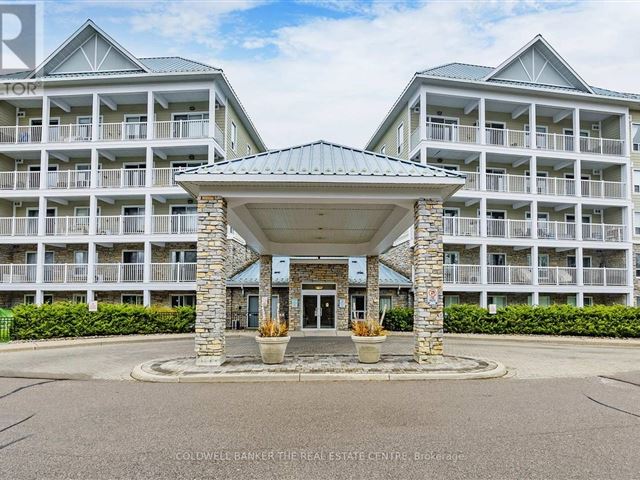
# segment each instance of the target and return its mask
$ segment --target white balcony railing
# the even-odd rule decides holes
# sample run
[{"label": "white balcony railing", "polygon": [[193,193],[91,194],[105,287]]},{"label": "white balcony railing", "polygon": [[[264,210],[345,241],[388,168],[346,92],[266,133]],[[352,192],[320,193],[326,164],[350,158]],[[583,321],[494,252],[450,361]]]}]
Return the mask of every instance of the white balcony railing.
[{"label": "white balcony railing", "polygon": [[537,225],[537,232],[538,238],[548,240],[548,239],[559,240],[574,240],[576,237],[576,224],[569,222],[562,222],[538,220]]},{"label": "white balcony railing", "polygon": [[60,236],[75,235],[89,235],[89,216],[57,216],[45,218],[45,234],[48,235]]},{"label": "white balcony railing", "polygon": [[496,219],[487,218],[487,237],[512,238],[531,238],[531,227],[532,223],[531,220]]},{"label": "white balcony railing", "polygon": [[129,235],[144,234],[144,215],[119,215],[115,216],[99,216],[97,219],[97,235]]},{"label": "white balcony railing", "polygon": [[151,282],[195,282],[196,278],[196,263],[151,263]]},{"label": "white balcony railing", "polygon": [[197,214],[184,214],[180,215],[152,215],[152,234],[193,234],[197,232]]},{"label": "white balcony railing", "polygon": [[90,187],[91,176],[91,172],[87,170],[64,170],[60,171],[53,171],[47,172],[47,188],[54,189],[84,189]]},{"label": "white balcony railing", "polygon": [[444,217],[444,235],[457,236],[463,236],[476,237],[480,236],[480,219],[471,217]]},{"label": "white balcony railing", "polygon": [[530,192],[530,181],[528,176],[521,175],[499,174],[486,174],[486,190],[496,192],[519,193],[526,193]]},{"label": "white balcony railing", "polygon": [[486,144],[494,146],[502,146],[510,148],[529,148],[529,134],[525,131],[505,129],[485,128],[485,134]]},{"label": "white balcony railing", "polygon": [[481,284],[481,267],[478,265],[468,265],[446,264],[444,266],[444,283],[449,284]]},{"label": "white balcony railing", "polygon": [[209,120],[174,120],[172,121],[159,121],[154,123],[155,133],[155,139],[172,139],[195,138],[205,138],[209,136]]},{"label": "white balcony railing", "polygon": [[577,269],[574,267],[538,267],[538,285],[577,285]]},{"label": "white balcony railing", "polygon": [[38,218],[30,217],[2,217],[0,220],[0,236],[34,236],[38,234]]},{"label": "white balcony railing", "polygon": [[43,267],[43,283],[71,283],[75,284],[82,283],[87,283],[88,277],[88,264],[45,264]]},{"label": "white balcony railing", "polygon": [[0,144],[30,143],[41,142],[42,138],[42,126],[19,126],[4,126],[0,127]]},{"label": "white balcony railing", "polygon": [[153,176],[152,185],[155,187],[159,187],[176,186],[175,178],[175,174],[180,171],[185,170],[182,168],[162,167],[164,168],[153,168]]},{"label": "white balcony railing", "polygon": [[627,269],[623,268],[583,268],[583,283],[587,286],[623,286],[627,285]]},{"label": "white balcony railing", "polygon": [[487,268],[487,280],[489,284],[529,285],[532,284],[532,268],[529,266],[497,266],[489,265]]},{"label": "white balcony railing", "polygon": [[435,123],[427,123],[427,140],[447,142],[453,142],[470,144],[477,143],[479,138],[478,133],[478,127],[473,126]]},{"label": "white balcony railing", "polygon": [[625,226],[617,224],[606,224],[584,223],[582,225],[582,239],[586,241],[617,242],[621,242],[625,241]]},{"label": "white balcony railing", "polygon": [[0,172],[0,190],[34,190],[40,188],[40,172],[20,171],[10,171],[8,172]]},{"label": "white balcony railing", "polygon": [[99,127],[99,139],[103,141],[128,141],[146,139],[147,137],[147,122],[120,122],[118,123],[102,123]]},{"label": "white balcony railing", "polygon": [[480,174],[477,172],[463,172],[466,177],[466,181],[462,189],[465,190],[472,190],[477,191],[481,189],[480,180]]},{"label": "white balcony railing", "polygon": [[536,147],[540,149],[556,151],[574,151],[574,140],[573,136],[560,134],[538,132],[536,135]]},{"label": "white balcony railing", "polygon": [[589,137],[580,137],[580,151],[584,153],[589,153],[593,154],[606,155],[620,156],[624,155],[624,141],[616,139]]},{"label": "white balcony railing", "polygon": [[100,263],[95,265],[95,283],[127,283],[134,282],[141,283],[144,279],[144,264],[140,263],[122,264],[124,263]]},{"label": "white balcony railing", "polygon": [[536,177],[536,193],[542,195],[567,196],[576,196],[576,183],[574,179],[567,179],[559,177]]},{"label": "white balcony railing", "polygon": [[581,180],[581,193],[583,197],[600,198],[609,198],[622,199],[626,197],[626,187],[623,182],[605,181]]},{"label": "white balcony railing", "polygon": [[10,283],[15,284],[28,283],[32,283],[36,282],[36,272],[37,266],[34,264],[0,264],[0,283]]},{"label": "white balcony railing", "polygon": [[97,173],[97,183],[99,188],[112,188],[135,187],[144,187],[146,184],[146,169],[142,168],[129,169],[124,168],[120,169],[99,169]]},{"label": "white balcony railing", "polygon": [[63,125],[53,125],[48,127],[49,142],[54,143],[64,143],[87,142],[92,140],[92,124],[65,124]]}]

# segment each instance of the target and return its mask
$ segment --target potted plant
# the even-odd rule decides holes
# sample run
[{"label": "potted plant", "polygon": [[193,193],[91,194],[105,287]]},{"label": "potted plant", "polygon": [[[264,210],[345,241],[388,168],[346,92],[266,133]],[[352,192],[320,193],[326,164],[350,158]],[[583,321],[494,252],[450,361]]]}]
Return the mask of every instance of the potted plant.
[{"label": "potted plant", "polygon": [[266,364],[278,364],[283,362],[285,353],[290,337],[288,334],[288,327],[286,323],[279,320],[275,320],[268,318],[259,325],[256,340],[259,346],[262,362]]},{"label": "potted plant", "polygon": [[386,333],[380,321],[371,319],[366,321],[357,321],[352,324],[352,334],[351,338],[355,345],[360,363],[377,363],[380,359],[382,343],[386,342]]}]

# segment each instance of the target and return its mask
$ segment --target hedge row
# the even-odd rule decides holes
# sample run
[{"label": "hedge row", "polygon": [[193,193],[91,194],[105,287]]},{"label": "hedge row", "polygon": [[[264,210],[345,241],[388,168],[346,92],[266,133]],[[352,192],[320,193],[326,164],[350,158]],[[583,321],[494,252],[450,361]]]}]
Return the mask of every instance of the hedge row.
[{"label": "hedge row", "polygon": [[[445,308],[444,328],[446,332],[459,333],[563,335],[618,337],[640,337],[640,308],[619,305],[613,306],[596,306],[580,308],[566,305],[557,305],[546,307],[534,307],[526,305],[517,305],[499,308],[496,314],[489,314],[487,310],[475,305],[455,305]],[[388,311],[385,317],[385,327],[392,331],[412,331],[412,309],[396,308]]]},{"label": "hedge row", "polygon": [[72,337],[163,333],[187,333],[193,331],[195,322],[195,310],[190,307],[180,307],[175,309],[118,304],[100,304],[97,312],[89,312],[87,304],[60,302],[41,306],[29,305],[21,305],[13,308],[13,320],[11,330],[11,340],[42,339],[61,337]]}]

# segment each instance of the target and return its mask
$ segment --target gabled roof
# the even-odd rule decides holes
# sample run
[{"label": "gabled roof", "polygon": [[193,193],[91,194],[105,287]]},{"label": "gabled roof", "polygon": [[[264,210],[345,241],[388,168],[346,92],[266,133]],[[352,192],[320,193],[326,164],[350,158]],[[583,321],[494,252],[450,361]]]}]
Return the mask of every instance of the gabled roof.
[{"label": "gabled roof", "polygon": [[54,51],[28,77],[40,77],[58,73],[75,73],[116,71],[149,72],[148,68],[116,41],[107,34],[91,20],[89,19]]},{"label": "gabled roof", "polygon": [[554,49],[540,34],[534,38],[484,77],[484,81],[503,80],[568,88],[572,88],[593,94],[592,89]]},{"label": "gabled roof", "polygon": [[[227,286],[242,286],[247,287],[258,286],[259,282],[260,261],[258,260],[240,272],[235,275],[227,281]],[[381,263],[379,263],[379,283],[381,287],[406,287],[408,288],[412,286],[411,280],[389,267]],[[350,257],[348,264],[349,286],[362,286],[366,284],[366,259],[363,257]],[[278,257],[274,256],[272,260],[272,285],[287,285],[289,281],[290,257]]]},{"label": "gabled roof", "polygon": [[408,161],[364,150],[356,149],[320,140],[312,143],[278,150],[274,150],[237,159],[196,167],[178,173],[175,180],[180,181],[183,176],[198,174],[213,174],[231,176],[253,175],[268,176],[279,175],[305,177],[315,176],[380,177],[426,177],[463,178],[460,174],[435,167]]}]

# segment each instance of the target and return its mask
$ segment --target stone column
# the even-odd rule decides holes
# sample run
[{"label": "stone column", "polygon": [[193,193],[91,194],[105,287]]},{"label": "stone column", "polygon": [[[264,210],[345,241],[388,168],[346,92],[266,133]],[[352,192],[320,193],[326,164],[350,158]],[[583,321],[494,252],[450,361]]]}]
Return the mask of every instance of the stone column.
[{"label": "stone column", "polygon": [[367,320],[378,320],[380,311],[379,302],[379,256],[367,256],[366,261],[366,282],[367,289],[366,294],[367,304],[366,308],[367,314]]},{"label": "stone column", "polygon": [[260,255],[259,288],[259,323],[262,323],[271,317],[272,276],[272,255]]},{"label": "stone column", "polygon": [[442,292],[443,278],[443,245],[442,241],[443,221],[442,201],[432,199],[418,199],[414,206],[414,337],[414,359],[419,363],[427,363],[440,358],[443,353],[443,296]]},{"label": "stone column", "polygon": [[227,252],[227,207],[226,200],[222,197],[210,195],[201,195],[198,199],[198,232],[197,255],[197,293],[195,338],[196,364],[201,365],[221,365],[225,360],[226,293],[226,281],[225,260]]}]

